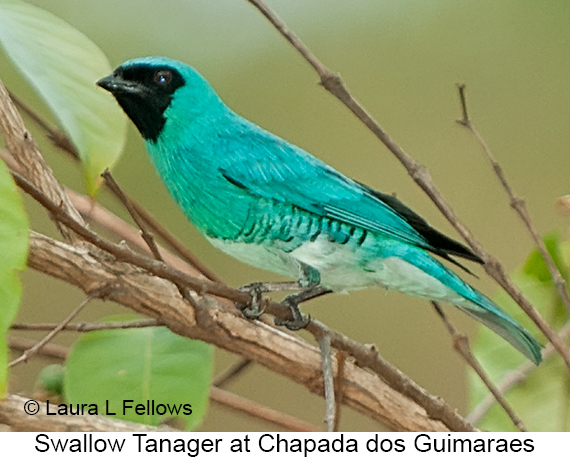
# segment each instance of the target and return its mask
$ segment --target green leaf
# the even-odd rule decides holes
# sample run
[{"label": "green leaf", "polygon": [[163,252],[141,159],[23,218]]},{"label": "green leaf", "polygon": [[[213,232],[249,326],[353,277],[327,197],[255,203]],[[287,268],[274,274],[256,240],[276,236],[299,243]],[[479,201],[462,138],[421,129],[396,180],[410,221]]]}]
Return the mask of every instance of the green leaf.
[{"label": "green leaf", "polygon": [[[541,254],[537,249],[530,254],[523,268],[523,272],[527,275],[537,277],[535,278],[542,282],[551,282],[552,278],[544,260]],[[553,232],[548,234],[544,238],[544,242],[548,251],[554,262],[564,278],[567,279],[568,275],[568,269],[563,261],[560,246],[560,238],[558,232]]]},{"label": "green leaf", "polygon": [[0,43],[7,55],[46,102],[77,149],[83,164],[89,193],[93,195],[99,186],[101,172],[115,163],[124,147],[126,127],[126,119],[110,96],[94,85],[97,80],[111,72],[111,67],[102,51],[88,38],[62,20],[44,10],[16,0],[0,0]]},{"label": "green leaf", "polygon": [[[67,361],[64,386],[66,399],[73,404],[78,403],[97,404],[99,413],[115,412],[117,418],[153,425],[157,425],[174,416],[184,421],[188,430],[198,425],[205,413],[208,401],[212,372],[212,347],[202,342],[187,339],[174,334],[163,326],[135,329],[105,330],[87,333],[81,337],[73,347]],[[157,414],[158,404],[174,407],[189,405],[192,414],[186,415],[183,408],[179,414]],[[138,414],[135,409],[137,405],[141,405]]]},{"label": "green leaf", "polygon": [[[525,380],[509,390],[505,396],[508,402],[531,431],[570,431],[570,390],[567,379],[567,368],[559,357],[551,357],[531,372]],[[561,301],[543,259],[538,250],[533,250],[520,270],[512,275],[514,282],[518,285],[522,292],[554,329],[560,328],[566,318]],[[493,381],[497,383],[511,371],[525,361],[524,357],[486,328],[481,328],[473,346],[474,353],[487,371]],[[563,276],[567,277],[570,246],[568,242],[560,243],[557,234],[548,234],[544,240],[546,245]],[[504,412],[496,403],[476,426],[485,430],[502,431],[517,430]],[[495,298],[495,302],[535,334],[540,334],[524,313],[504,291],[500,291]],[[470,403],[472,408],[488,395],[488,390],[474,373],[470,371],[469,378]]]},{"label": "green leaf", "polygon": [[22,292],[21,285],[17,272],[25,269],[28,249],[29,226],[28,220],[14,182],[9,174],[5,164],[0,159],[0,251],[1,255],[0,268],[0,398],[4,398],[6,392],[8,371],[7,362],[7,332],[18,311]]},{"label": "green leaf", "polygon": [[40,392],[45,395],[61,397],[63,395],[64,375],[65,370],[63,366],[59,364],[52,364],[43,368],[38,375],[35,386],[36,392]]}]

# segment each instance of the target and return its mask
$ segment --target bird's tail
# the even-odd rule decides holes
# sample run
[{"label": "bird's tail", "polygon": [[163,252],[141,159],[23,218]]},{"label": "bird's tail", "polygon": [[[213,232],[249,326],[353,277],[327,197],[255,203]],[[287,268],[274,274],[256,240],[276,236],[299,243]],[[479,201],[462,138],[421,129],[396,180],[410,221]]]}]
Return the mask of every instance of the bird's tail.
[{"label": "bird's tail", "polygon": [[408,250],[405,260],[416,266],[448,287],[454,293],[440,299],[454,305],[466,313],[484,324],[508,342],[538,366],[542,359],[541,346],[528,331],[524,328],[514,319],[499,307],[491,300],[466,283],[454,273],[426,253],[420,254],[416,250],[412,256]]},{"label": "bird's tail", "polygon": [[477,300],[471,300],[481,307],[476,308],[460,306],[461,310],[481,322],[503,338],[538,366],[542,359],[541,350],[541,346],[529,332],[510,316],[484,295],[477,293]]}]

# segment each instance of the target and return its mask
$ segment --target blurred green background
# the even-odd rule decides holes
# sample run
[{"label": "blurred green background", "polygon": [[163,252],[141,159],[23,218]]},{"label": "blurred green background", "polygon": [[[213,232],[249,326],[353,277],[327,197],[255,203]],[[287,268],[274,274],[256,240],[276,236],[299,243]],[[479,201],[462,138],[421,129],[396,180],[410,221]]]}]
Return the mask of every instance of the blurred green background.
[{"label": "blurred green background", "polygon": [[[341,74],[349,89],[407,152],[428,167],[438,187],[484,247],[512,270],[523,262],[532,245],[473,138],[454,122],[460,115],[456,83],[466,83],[471,116],[505,170],[517,193],[523,196],[541,234],[558,228],[566,237],[568,221],[556,212],[555,199],[568,192],[570,121],[570,5],[567,1],[481,0],[474,2],[444,0],[292,0],[267,2],[328,67]],[[382,191],[395,194],[439,229],[456,238],[454,231],[390,153],[344,107],[317,84],[317,75],[246,0],[135,0],[84,2],[73,0],[33,0],[33,4],[49,10],[87,35],[103,49],[114,67],[133,56],[164,55],[190,63],[209,80],[229,106],[252,121],[298,145],[352,177]],[[432,393],[441,396],[452,406],[466,413],[465,366],[454,352],[446,330],[429,305],[421,300],[374,289],[345,295],[327,296],[303,307],[304,311],[352,338],[377,345],[379,353]],[[235,286],[276,277],[237,262],[212,248],[187,221],[170,199],[147,159],[139,134],[131,124],[127,148],[113,174],[123,187],[149,210],[228,283]],[[257,366],[230,385],[229,390],[317,424],[322,424],[324,402],[293,383]],[[82,293],[66,285],[28,270],[24,276],[24,303],[18,321],[59,322],[82,299]],[[212,404],[201,430],[273,430],[272,426]],[[54,149],[32,128],[59,180],[78,190],[85,190],[77,166]],[[2,55],[0,65],[5,84],[49,119],[53,119]],[[18,366],[12,374],[12,391],[29,392],[43,360]],[[379,425],[345,408],[340,429],[347,431],[377,430]],[[78,320],[91,320],[112,312],[124,312],[118,305],[94,301]],[[54,235],[52,224],[36,205],[29,204],[34,229]],[[469,281],[491,297],[498,288],[478,266],[473,268],[480,278]],[[474,336],[475,323],[458,312],[450,313],[458,328]],[[224,370],[237,357],[217,350],[215,364],[217,373]],[[100,201],[123,216],[125,212],[104,193]],[[70,344],[74,336],[65,334],[56,341]]]}]

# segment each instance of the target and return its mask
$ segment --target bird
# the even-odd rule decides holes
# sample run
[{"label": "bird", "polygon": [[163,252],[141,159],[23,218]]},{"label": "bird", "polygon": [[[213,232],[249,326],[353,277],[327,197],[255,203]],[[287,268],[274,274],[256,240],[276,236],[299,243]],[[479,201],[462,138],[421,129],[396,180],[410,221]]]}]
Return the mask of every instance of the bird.
[{"label": "bird", "polygon": [[[440,232],[394,196],[380,192],[341,173],[309,153],[249,121],[229,108],[203,76],[188,64],[165,57],[140,57],[126,61],[95,84],[111,93],[141,134],[151,161],[172,197],[186,216],[214,246],[245,263],[292,278],[283,288],[298,289],[281,302],[291,310],[292,319],[276,319],[276,323],[297,330],[307,325],[309,319],[299,311],[298,305],[305,300],[328,293],[376,287],[453,305],[490,328],[538,366],[541,360],[541,346],[526,329],[490,299],[470,285],[442,262],[449,262],[469,272],[455,257],[483,264],[482,260],[466,246]],[[248,289],[256,299],[262,293],[280,288],[253,282]],[[248,318],[257,318],[263,311],[254,298],[251,307],[241,309]]]}]

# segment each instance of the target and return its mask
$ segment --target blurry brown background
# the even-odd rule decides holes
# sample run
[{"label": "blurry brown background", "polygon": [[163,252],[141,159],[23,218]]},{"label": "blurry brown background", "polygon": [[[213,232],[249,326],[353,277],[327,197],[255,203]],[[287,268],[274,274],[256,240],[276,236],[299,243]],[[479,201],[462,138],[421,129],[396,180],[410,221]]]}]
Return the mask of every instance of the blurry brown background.
[{"label": "blurry brown background", "polygon": [[[267,2],[326,64],[342,76],[350,90],[408,153],[428,167],[437,185],[481,243],[511,270],[524,260],[532,245],[473,138],[454,122],[460,113],[455,83],[466,83],[471,115],[519,194],[525,198],[536,225],[543,234],[557,228],[566,236],[567,221],[555,212],[555,199],[569,191],[570,109],[570,4],[565,1],[537,2],[529,0],[481,0],[474,2],[427,0],[290,0]],[[453,230],[385,148],[344,107],[317,85],[317,75],[246,0],[134,0],[83,2],[72,0],[33,0],[37,4],[64,19],[98,43],[115,67],[133,56],[164,55],[191,63],[209,80],[230,107],[256,123],[298,145],[352,177],[384,192],[393,193],[441,230],[457,239]],[[465,367],[453,351],[447,332],[426,301],[377,290],[321,298],[303,308],[317,319],[359,341],[376,344],[381,354],[427,389],[464,413],[466,406]],[[149,163],[138,133],[131,124],[126,151],[115,169],[115,177],[130,194],[139,201],[232,286],[274,278],[271,274],[246,267],[212,248],[185,219],[170,198]],[[324,401],[261,367],[254,367],[228,388],[236,393],[321,425]],[[60,320],[83,299],[80,291],[29,270],[24,275],[24,302],[18,321],[54,322]],[[212,404],[201,430],[272,430],[271,426]],[[78,168],[33,131],[58,177],[69,186],[84,191]],[[0,75],[7,86],[50,120],[54,120],[2,55]],[[18,366],[12,373],[12,392],[30,392],[43,360]],[[377,430],[379,425],[346,408],[340,426],[345,431]],[[117,305],[94,301],[78,320],[93,320],[109,313],[126,312]],[[55,234],[52,225],[35,205],[28,204],[35,230]],[[478,266],[473,269],[482,278],[469,281],[491,297],[497,288]],[[456,311],[451,316],[461,330],[474,334],[475,323]],[[218,350],[215,363],[218,373],[236,358]],[[123,216],[123,210],[104,193],[100,200]],[[74,334],[59,337],[57,341],[70,344]]]}]

